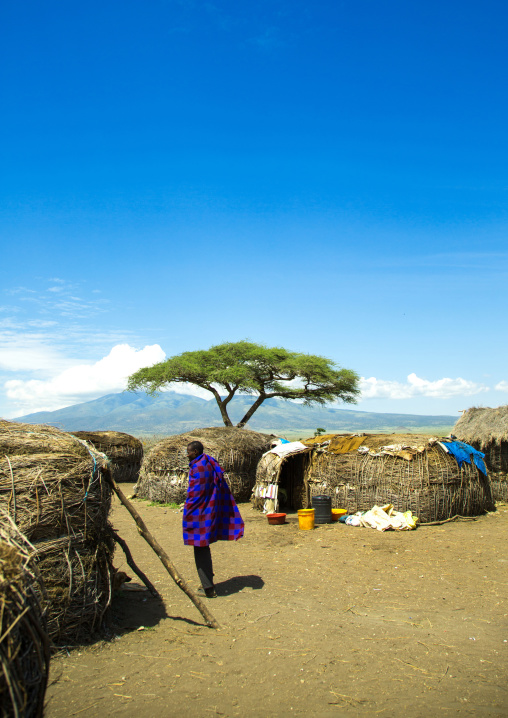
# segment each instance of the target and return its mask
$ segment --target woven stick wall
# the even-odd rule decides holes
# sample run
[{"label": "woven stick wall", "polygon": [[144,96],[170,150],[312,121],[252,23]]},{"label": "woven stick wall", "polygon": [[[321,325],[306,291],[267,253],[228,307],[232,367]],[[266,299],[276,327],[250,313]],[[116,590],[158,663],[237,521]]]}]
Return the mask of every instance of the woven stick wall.
[{"label": "woven stick wall", "polygon": [[508,502],[508,441],[502,439],[500,443],[492,440],[485,443],[479,440],[473,440],[466,442],[485,454],[485,463],[489,472],[489,476],[491,481],[492,491],[494,501],[504,502]]},{"label": "woven stick wall", "polygon": [[6,717],[23,716],[27,718],[41,718],[43,714],[44,699],[48,678],[50,654],[45,618],[38,598],[43,591],[42,581],[34,570],[33,562],[30,558],[32,550],[28,542],[6,515],[0,515],[0,698],[1,714]]},{"label": "woven stick wall", "polygon": [[56,643],[73,643],[89,639],[92,633],[99,628],[103,616],[111,600],[110,567],[114,546],[109,530],[108,518],[111,502],[110,489],[103,476],[104,457],[75,437],[50,427],[2,422],[0,428],[0,506],[34,545],[36,564],[46,587],[46,596],[42,604],[47,608],[49,636]]},{"label": "woven stick wall", "polygon": [[137,482],[139,478],[139,473],[143,457],[143,445],[141,441],[127,433],[110,431],[73,431],[73,435],[91,444],[96,450],[105,454],[110,461],[114,480],[118,482]]},{"label": "woven stick wall", "polygon": [[269,442],[272,437],[243,429],[229,428],[224,427],[199,429],[164,439],[155,445],[144,458],[136,491],[137,496],[155,501],[180,503],[185,500],[188,482],[188,459],[185,447],[192,441],[197,440],[203,443],[205,453],[214,457],[224,470],[226,479],[237,502],[248,501],[255,482],[257,464],[263,453],[269,449]]},{"label": "woven stick wall", "polygon": [[458,514],[464,516],[478,515],[494,508],[490,482],[474,465],[464,464],[459,468],[455,460],[436,446],[430,446],[409,461],[391,455],[373,456],[356,452],[345,454],[334,454],[326,452],[315,452],[306,479],[310,485],[311,495],[323,494],[332,496],[332,506],[346,508],[351,513],[370,509],[374,505],[393,504],[395,509],[401,511],[411,510],[423,523],[446,519]]},{"label": "woven stick wall", "polygon": [[[504,503],[508,502],[508,474],[504,471],[499,471],[489,468],[489,474],[492,488],[492,492],[494,501]],[[490,463],[487,452],[486,452],[485,461],[488,467]]]}]

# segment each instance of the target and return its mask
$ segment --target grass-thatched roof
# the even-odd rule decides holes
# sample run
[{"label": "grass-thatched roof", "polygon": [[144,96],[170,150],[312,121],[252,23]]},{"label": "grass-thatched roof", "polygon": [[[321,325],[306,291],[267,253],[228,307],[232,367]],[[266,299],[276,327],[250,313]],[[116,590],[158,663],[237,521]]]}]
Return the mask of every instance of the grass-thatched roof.
[{"label": "grass-thatched roof", "polygon": [[143,445],[141,441],[130,434],[113,431],[77,431],[72,434],[90,444],[98,451],[105,454],[110,461],[114,480],[118,482],[130,481],[134,483],[138,481],[140,468],[143,456]]},{"label": "grass-thatched roof", "polygon": [[246,453],[262,449],[271,442],[272,436],[244,429],[233,427],[210,427],[208,428],[200,428],[164,439],[157,445],[162,449],[167,447],[180,446],[186,447],[189,442],[196,440],[201,441],[207,454],[212,455],[213,451],[218,452],[225,449],[232,449],[244,451]]},{"label": "grass-thatched roof", "polygon": [[473,407],[466,411],[458,420],[452,432],[458,439],[475,446],[483,450],[490,444],[495,444],[499,445],[503,442],[508,442],[508,405],[495,408],[489,408]]},{"label": "grass-thatched roof", "polygon": [[107,448],[114,454],[115,450],[120,453],[143,453],[142,442],[135,437],[127,433],[114,431],[76,431],[71,434],[90,443],[96,448],[108,455]]}]

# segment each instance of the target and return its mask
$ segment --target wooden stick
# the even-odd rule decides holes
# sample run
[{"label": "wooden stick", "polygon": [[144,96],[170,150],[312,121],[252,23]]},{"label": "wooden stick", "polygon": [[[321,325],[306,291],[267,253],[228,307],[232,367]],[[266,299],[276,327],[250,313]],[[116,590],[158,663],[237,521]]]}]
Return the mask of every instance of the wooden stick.
[{"label": "wooden stick", "polygon": [[160,595],[144,573],[140,570],[134,561],[132,555],[128,546],[124,539],[121,538],[113,528],[111,528],[111,533],[113,538],[122,548],[126,557],[127,562],[130,567],[142,581],[155,598],[160,598]]},{"label": "wooden stick", "polygon": [[475,521],[477,517],[466,517],[459,515],[455,515],[452,517],[444,520],[431,522],[427,522],[419,524],[421,526],[429,526],[442,525],[446,523],[455,521],[456,520]]},{"label": "wooden stick", "polygon": [[16,502],[15,485],[13,472],[11,463],[9,458],[6,454],[5,457],[8,463],[10,471],[12,488],[13,502],[13,518],[15,524],[16,522]]},{"label": "wooden stick", "polygon": [[126,497],[114,480],[110,469],[104,466],[104,471],[106,479],[110,484],[121,502],[129,512],[135,521],[140,534],[152,548],[168,572],[180,589],[186,593],[203,617],[208,626],[214,628],[220,628],[219,624],[204,604],[180,575],[171,561],[168,555],[150,532],[137,510]]}]

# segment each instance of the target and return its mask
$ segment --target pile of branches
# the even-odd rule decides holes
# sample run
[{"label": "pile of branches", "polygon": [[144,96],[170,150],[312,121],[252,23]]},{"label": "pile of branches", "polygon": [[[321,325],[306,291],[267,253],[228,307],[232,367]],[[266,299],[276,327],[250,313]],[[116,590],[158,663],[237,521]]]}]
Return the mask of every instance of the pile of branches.
[{"label": "pile of branches", "polygon": [[110,567],[114,548],[108,521],[111,502],[110,488],[104,477],[108,461],[85,442],[52,427],[4,422],[0,422],[0,494],[0,509],[7,513],[34,547],[34,560],[45,587],[40,600],[47,614],[49,636],[55,644],[70,644],[86,640],[98,629],[111,600],[111,586]]},{"label": "pile of branches", "polygon": [[7,515],[0,515],[0,703],[3,716],[12,717],[40,718],[43,714],[44,699],[48,678],[50,654],[50,643],[46,630],[46,618],[39,598],[44,595],[44,587],[33,560],[33,548],[28,541],[17,529]]}]

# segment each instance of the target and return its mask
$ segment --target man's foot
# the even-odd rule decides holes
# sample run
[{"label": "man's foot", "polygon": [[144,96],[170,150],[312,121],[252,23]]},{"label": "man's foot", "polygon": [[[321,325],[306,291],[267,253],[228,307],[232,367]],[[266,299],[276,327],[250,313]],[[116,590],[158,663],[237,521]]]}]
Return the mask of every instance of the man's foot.
[{"label": "man's foot", "polygon": [[203,597],[209,598],[213,598],[217,597],[217,595],[214,587],[204,589],[200,586],[197,591],[198,596]]}]

